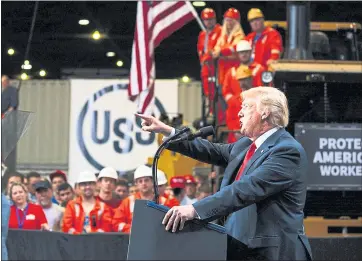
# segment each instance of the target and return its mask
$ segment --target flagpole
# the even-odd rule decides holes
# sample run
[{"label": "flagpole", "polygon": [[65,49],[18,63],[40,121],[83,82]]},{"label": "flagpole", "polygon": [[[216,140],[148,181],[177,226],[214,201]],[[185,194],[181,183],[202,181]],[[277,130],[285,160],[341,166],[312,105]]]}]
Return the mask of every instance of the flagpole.
[{"label": "flagpole", "polygon": [[203,31],[206,31],[206,29],[199,16],[197,12],[193,6],[190,2],[191,1],[185,1],[186,3],[189,7],[194,16],[200,27]]}]

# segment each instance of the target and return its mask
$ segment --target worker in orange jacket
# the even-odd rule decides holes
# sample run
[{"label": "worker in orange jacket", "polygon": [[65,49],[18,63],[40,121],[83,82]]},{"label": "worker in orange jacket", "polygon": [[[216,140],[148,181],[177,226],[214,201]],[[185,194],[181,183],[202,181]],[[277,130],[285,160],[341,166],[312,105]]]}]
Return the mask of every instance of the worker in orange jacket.
[{"label": "worker in orange jacket", "polygon": [[[123,232],[126,233],[130,233],[132,223],[134,206],[137,199],[154,200],[153,183],[152,174],[152,170],[149,166],[142,165],[135,170],[134,175],[134,180],[139,192],[132,195],[123,200],[120,206],[116,209],[115,214],[112,221],[112,225],[113,231]],[[160,204],[170,207],[170,206],[165,197],[161,196],[160,195],[159,200]]]},{"label": "worker in orange jacket", "polygon": [[[210,8],[205,8],[201,13],[201,19],[202,19],[206,29],[206,31],[201,31],[198,36],[197,49],[200,61],[201,71],[201,77],[203,90],[209,104],[212,104],[213,99],[215,91],[215,66],[212,57],[212,52],[221,33],[222,28],[216,21],[216,14],[214,10]],[[213,107],[214,106],[210,106],[211,112]]]},{"label": "worker in orange jacket", "polygon": [[228,136],[228,143],[231,143],[237,141],[241,134],[237,131],[240,130],[240,120],[238,114],[241,108],[241,92],[252,88],[252,83],[253,77],[252,72],[248,66],[242,63],[237,69],[233,68],[230,71],[230,81],[224,85],[223,93],[228,104],[228,108],[226,114],[226,121],[228,129],[236,132],[230,132]]},{"label": "worker in orange jacket", "polygon": [[217,42],[213,52],[213,58],[219,58],[218,63],[218,81],[221,86],[224,81],[225,76],[229,69],[239,65],[239,61],[236,55],[236,47],[237,43],[245,37],[245,35],[240,23],[240,14],[238,10],[234,8],[229,8],[224,15],[224,20],[221,34]]},{"label": "worker in orange jacket", "polygon": [[100,172],[97,178],[98,178],[98,184],[100,189],[99,194],[95,197],[98,199],[102,202],[106,204],[111,210],[111,215],[113,216],[115,211],[120,205],[122,201],[115,192],[116,184],[116,183],[118,179],[118,175],[116,170],[110,167],[104,167]]},{"label": "worker in orange jacket", "polygon": [[[237,114],[238,110],[240,110],[240,106],[239,97],[241,93],[241,89],[240,84],[236,76],[237,68],[239,67],[232,67],[228,72],[225,77],[222,92],[225,100],[228,106],[226,113],[226,124],[229,130],[239,130],[239,120]],[[252,48],[248,41],[242,39],[237,45],[236,50],[238,58],[240,62],[239,66],[248,66],[251,71],[252,75],[252,87],[263,86],[261,74],[264,70],[264,67],[254,62],[250,62],[251,52]],[[234,140],[235,133],[230,133],[228,140]]]},{"label": "worker in orange jacket", "polygon": [[264,24],[264,16],[261,10],[256,8],[253,8],[249,10],[247,17],[251,27],[252,32],[248,34],[245,38],[252,46],[252,53],[251,60],[267,68],[271,64],[275,62],[280,59],[283,49],[282,38],[278,31],[270,27],[266,27]]},{"label": "worker in orange jacket", "polygon": [[174,206],[179,206],[180,204],[180,203],[175,196],[171,193],[166,193],[166,187],[168,182],[165,174],[163,171],[158,169],[157,172],[157,178],[159,194],[167,199],[167,202],[164,204],[172,208]]},{"label": "worker in orange jacket", "polygon": [[252,82],[252,86],[255,87],[262,86],[264,85],[262,79],[262,74],[266,69],[266,67],[256,62],[251,60],[252,48],[252,47],[249,42],[245,40],[241,40],[237,45],[236,50],[240,63],[248,66],[252,73],[253,78]]},{"label": "worker in orange jacket", "polygon": [[62,225],[62,230],[64,233],[77,234],[97,232],[111,232],[111,222],[112,218],[111,213],[111,209],[104,203],[95,197],[96,182],[97,180],[95,174],[90,172],[83,172],[79,174],[77,182],[79,185],[81,196],[69,202],[68,203],[65,209]]}]

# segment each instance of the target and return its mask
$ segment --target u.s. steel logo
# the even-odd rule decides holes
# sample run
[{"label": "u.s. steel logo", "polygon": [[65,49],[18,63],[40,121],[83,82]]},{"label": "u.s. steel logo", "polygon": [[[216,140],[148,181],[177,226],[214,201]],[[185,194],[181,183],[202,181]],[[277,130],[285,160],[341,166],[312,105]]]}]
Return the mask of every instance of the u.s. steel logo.
[{"label": "u.s. steel logo", "polygon": [[[137,108],[136,104],[128,100],[127,91],[127,84],[118,84],[105,87],[95,93],[86,101],[81,110],[77,122],[77,141],[83,155],[89,163],[100,171],[105,166],[111,166],[115,168],[120,172],[128,171],[136,168],[138,165],[146,162],[148,156],[153,155],[157,147],[155,134],[142,131],[141,126],[141,120],[133,115]],[[156,98],[155,101],[155,116],[166,112],[160,101]]]}]

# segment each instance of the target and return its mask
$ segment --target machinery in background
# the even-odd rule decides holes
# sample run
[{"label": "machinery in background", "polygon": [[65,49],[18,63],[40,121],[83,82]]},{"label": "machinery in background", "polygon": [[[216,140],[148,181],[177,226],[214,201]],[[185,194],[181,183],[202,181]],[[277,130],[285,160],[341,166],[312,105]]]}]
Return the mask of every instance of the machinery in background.
[{"label": "machinery in background", "polygon": [[[262,78],[265,86],[270,86],[275,78],[275,74],[279,72],[290,72],[288,66],[293,66],[294,72],[298,72],[299,62],[304,67],[299,70],[312,72],[320,70],[324,66],[323,72],[328,73],[336,73],[336,65],[343,73],[345,68],[347,73],[354,66],[354,74],[358,69],[361,73],[360,62],[362,54],[362,45],[359,43],[358,38],[362,28],[361,24],[357,23],[333,22],[310,22],[310,30],[304,30],[304,38],[309,39],[308,45],[294,47],[294,49],[299,50],[299,55],[294,52],[290,52],[291,47],[287,45],[287,49],[282,59],[276,64],[272,64],[267,71],[263,73]],[[287,22],[283,21],[265,21],[266,26],[270,26],[278,30],[284,40],[284,46],[286,46]],[[330,71],[325,66],[331,63],[335,66]],[[298,40],[288,41],[292,44],[298,45]],[[283,79],[284,76],[279,76],[279,79]],[[280,86],[275,83],[272,86]]]}]

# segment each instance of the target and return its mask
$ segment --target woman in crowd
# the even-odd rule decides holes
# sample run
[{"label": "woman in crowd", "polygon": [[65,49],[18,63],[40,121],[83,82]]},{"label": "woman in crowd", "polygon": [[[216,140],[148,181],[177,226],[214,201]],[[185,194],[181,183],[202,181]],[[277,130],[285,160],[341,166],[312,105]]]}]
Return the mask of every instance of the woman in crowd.
[{"label": "woman in crowd", "polygon": [[41,207],[41,206],[28,202],[28,193],[26,188],[24,184],[16,183],[11,186],[9,195],[11,200],[13,203],[10,210],[9,228],[13,229],[36,230],[49,230],[46,217]]}]

